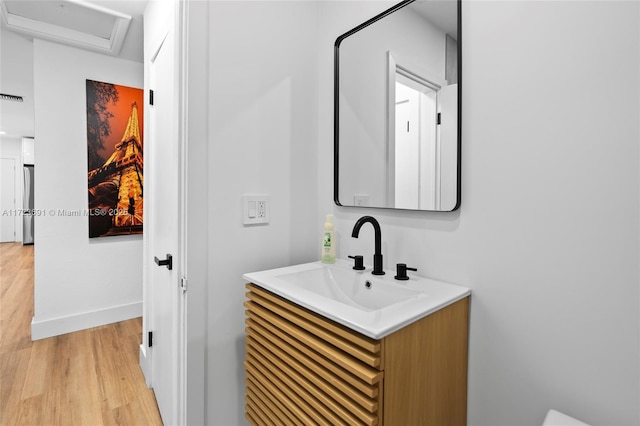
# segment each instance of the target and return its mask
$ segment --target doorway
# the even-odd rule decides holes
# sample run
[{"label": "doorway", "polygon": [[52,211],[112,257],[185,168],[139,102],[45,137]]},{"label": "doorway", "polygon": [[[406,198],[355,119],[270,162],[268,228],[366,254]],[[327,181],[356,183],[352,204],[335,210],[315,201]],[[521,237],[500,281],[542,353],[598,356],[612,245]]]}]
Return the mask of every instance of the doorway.
[{"label": "doorway", "polygon": [[15,159],[11,158],[0,158],[0,180],[1,184],[0,193],[0,243],[10,242],[14,242],[16,237],[16,217],[18,217],[18,211],[16,203],[15,178],[16,168]]},{"label": "doorway", "polygon": [[387,197],[389,204],[401,209],[424,210],[439,210],[441,206],[441,134],[440,130],[441,102],[441,94],[446,83],[435,78],[418,74],[396,63],[389,51],[388,56],[388,128]]},{"label": "doorway", "polygon": [[439,202],[439,146],[437,112],[439,87],[409,77],[397,72],[396,79],[395,131],[395,208],[411,209],[434,210],[438,208]]}]

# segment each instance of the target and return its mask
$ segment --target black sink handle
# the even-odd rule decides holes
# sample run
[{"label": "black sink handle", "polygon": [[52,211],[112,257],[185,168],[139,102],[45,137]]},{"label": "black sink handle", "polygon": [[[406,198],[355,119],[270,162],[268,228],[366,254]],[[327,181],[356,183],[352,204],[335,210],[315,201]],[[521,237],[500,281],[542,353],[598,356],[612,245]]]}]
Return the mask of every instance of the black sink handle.
[{"label": "black sink handle", "polygon": [[397,280],[409,280],[409,276],[408,278],[407,273],[408,270],[413,271],[417,271],[417,268],[413,268],[409,267],[404,263],[398,263],[397,266],[397,274],[394,278]]},{"label": "black sink handle", "polygon": [[363,263],[363,256],[361,255],[356,255],[354,256],[349,256],[347,257],[355,260],[353,268],[355,270],[365,270],[365,267]]}]

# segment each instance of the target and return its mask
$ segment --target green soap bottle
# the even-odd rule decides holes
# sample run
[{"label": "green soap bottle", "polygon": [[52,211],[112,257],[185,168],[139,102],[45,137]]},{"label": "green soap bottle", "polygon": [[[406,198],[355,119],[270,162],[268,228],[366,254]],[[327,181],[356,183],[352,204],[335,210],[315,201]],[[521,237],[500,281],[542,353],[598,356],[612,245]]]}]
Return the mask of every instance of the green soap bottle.
[{"label": "green soap bottle", "polygon": [[321,259],[322,263],[330,264],[335,263],[336,259],[336,254],[334,236],[333,214],[327,214],[323,233],[322,246]]}]

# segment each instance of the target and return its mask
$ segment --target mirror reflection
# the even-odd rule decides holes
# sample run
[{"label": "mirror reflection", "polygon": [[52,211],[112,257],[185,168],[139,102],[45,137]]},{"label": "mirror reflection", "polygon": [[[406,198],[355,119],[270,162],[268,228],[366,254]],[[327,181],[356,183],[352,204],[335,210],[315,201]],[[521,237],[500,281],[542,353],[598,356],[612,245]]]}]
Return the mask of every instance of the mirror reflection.
[{"label": "mirror reflection", "polygon": [[460,147],[459,136],[459,1],[404,1],[336,39],[335,135],[335,167],[334,198],[338,205],[438,211],[451,211],[458,208],[460,199],[459,182]]}]

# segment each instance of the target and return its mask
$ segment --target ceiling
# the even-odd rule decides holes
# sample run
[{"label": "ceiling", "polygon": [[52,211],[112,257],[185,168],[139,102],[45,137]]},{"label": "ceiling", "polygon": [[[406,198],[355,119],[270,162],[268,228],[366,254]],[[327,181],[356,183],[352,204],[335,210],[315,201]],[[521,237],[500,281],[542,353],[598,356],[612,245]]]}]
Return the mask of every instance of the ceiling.
[{"label": "ceiling", "polygon": [[457,40],[458,38],[458,26],[457,19],[458,15],[457,8],[457,1],[445,0],[443,1],[416,1],[410,5],[417,13],[447,34]]},{"label": "ceiling", "polygon": [[0,11],[2,15],[2,25],[7,29],[36,38],[40,38],[84,49],[90,50],[139,62],[143,62],[143,13],[148,1],[136,0],[1,0]]},{"label": "ceiling", "polygon": [[39,38],[71,46],[142,63],[143,59],[143,12],[149,0],[0,0],[0,24],[2,35],[1,39],[0,59],[1,69],[0,92],[23,97],[22,102],[0,99],[0,138],[10,137],[34,136],[33,42],[33,38]]}]

